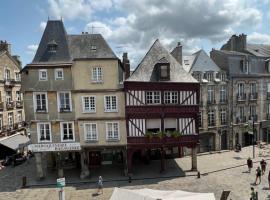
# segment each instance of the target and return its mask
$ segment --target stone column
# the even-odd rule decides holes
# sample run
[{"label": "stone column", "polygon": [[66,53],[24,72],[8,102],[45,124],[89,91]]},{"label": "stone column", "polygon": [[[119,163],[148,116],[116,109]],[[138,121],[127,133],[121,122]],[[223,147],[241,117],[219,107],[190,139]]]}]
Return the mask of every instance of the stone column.
[{"label": "stone column", "polygon": [[42,163],[42,153],[36,153],[34,154],[35,156],[36,165],[37,173],[37,178],[40,179],[44,178],[45,177],[43,168]]},{"label": "stone column", "polygon": [[197,147],[193,147],[191,150],[191,158],[192,164],[191,162],[192,165],[191,170],[193,171],[197,171]]},{"label": "stone column", "polygon": [[82,150],[80,154],[81,158],[81,171],[80,178],[83,179],[89,176],[90,174],[88,167],[87,157],[86,155],[86,151],[84,150]]}]

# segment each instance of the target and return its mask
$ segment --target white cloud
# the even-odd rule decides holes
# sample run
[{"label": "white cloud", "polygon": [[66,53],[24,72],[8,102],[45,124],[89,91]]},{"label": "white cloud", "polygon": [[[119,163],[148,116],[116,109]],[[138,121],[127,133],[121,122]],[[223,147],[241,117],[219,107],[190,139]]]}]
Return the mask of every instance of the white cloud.
[{"label": "white cloud", "polygon": [[34,55],[35,54],[38,47],[38,45],[34,44],[30,44],[32,45],[28,45],[27,48],[26,53],[29,54]]},{"label": "white cloud", "polygon": [[46,26],[47,22],[42,21],[40,24],[39,28],[41,29],[39,30],[43,32]]},{"label": "white cloud", "polygon": [[267,44],[269,45],[270,43],[270,35],[256,32],[253,32],[253,33],[247,36],[247,39],[249,43]]}]

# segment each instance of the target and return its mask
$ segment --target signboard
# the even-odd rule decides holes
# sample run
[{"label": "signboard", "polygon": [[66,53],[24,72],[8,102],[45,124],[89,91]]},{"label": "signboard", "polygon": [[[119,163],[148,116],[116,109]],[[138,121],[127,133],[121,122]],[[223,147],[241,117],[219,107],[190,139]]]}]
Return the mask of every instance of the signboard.
[{"label": "signboard", "polygon": [[30,144],[27,148],[33,152],[51,152],[68,151],[79,151],[81,150],[81,146],[80,143],[52,143],[48,144]]},{"label": "signboard", "polygon": [[65,185],[65,178],[58,178],[57,181],[57,187],[64,187]]}]

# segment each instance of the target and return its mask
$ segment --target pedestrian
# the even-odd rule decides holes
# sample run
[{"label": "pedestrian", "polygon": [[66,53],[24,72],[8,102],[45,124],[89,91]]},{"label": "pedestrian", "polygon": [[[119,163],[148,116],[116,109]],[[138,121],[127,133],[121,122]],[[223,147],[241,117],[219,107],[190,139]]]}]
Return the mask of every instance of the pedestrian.
[{"label": "pedestrian", "polygon": [[256,185],[257,183],[258,178],[259,179],[259,183],[258,184],[262,183],[261,182],[261,170],[259,166],[256,170],[256,179],[254,184]]},{"label": "pedestrian", "polygon": [[102,176],[99,176],[98,185],[98,190],[97,194],[99,194],[101,192],[102,195],[103,193],[103,181]]},{"label": "pedestrian", "polygon": [[262,172],[262,176],[265,172],[267,163],[266,162],[263,158],[261,162],[260,163]]},{"label": "pedestrian", "polygon": [[255,191],[253,187],[251,187],[251,195],[250,200],[257,200],[257,196]]},{"label": "pedestrian", "polygon": [[270,171],[269,169],[268,180],[269,188],[270,190]]},{"label": "pedestrian", "polygon": [[249,157],[247,161],[248,170],[249,174],[251,171],[252,166],[253,168],[253,162],[250,157]]}]

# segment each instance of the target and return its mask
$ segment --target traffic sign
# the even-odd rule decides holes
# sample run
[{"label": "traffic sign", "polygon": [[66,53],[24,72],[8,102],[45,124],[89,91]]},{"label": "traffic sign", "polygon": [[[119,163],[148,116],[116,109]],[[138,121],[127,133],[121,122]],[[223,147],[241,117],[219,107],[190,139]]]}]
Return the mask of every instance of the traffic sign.
[{"label": "traffic sign", "polygon": [[64,187],[65,185],[65,178],[58,178],[57,181],[57,187]]}]

